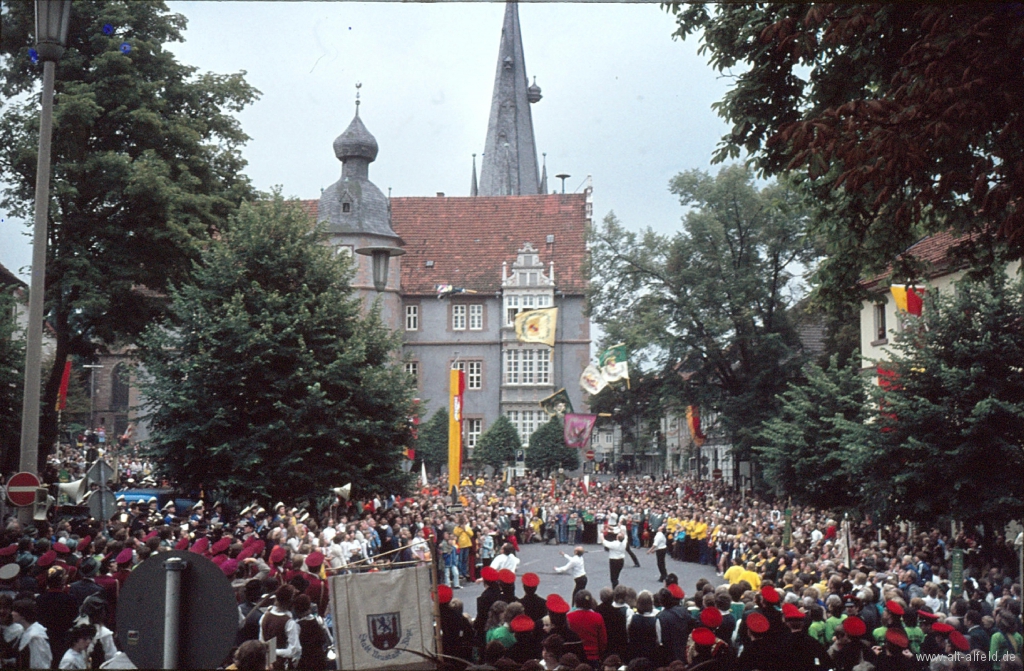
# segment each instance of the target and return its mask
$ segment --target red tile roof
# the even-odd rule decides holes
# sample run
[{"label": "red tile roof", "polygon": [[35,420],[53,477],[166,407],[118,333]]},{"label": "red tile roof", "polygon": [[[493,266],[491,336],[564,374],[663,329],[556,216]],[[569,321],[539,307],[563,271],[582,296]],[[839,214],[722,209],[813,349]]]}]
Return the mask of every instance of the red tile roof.
[{"label": "red tile roof", "polygon": [[[402,257],[402,293],[408,295],[434,295],[436,284],[447,284],[483,292],[494,292],[501,288],[502,263],[512,264],[516,259],[516,252],[528,241],[537,249],[544,266],[554,260],[556,290],[571,294],[584,294],[587,284],[583,271],[586,250],[585,233],[588,222],[586,194],[553,194],[532,196],[475,197],[396,197],[391,199],[393,228],[404,241],[407,254]],[[305,210],[315,219],[318,201],[301,201]],[[547,244],[547,235],[554,235],[554,244]],[[426,261],[433,261],[433,267],[427,267]]]},{"label": "red tile roof", "polygon": [[[942,232],[923,239],[908,248],[902,257],[911,257],[924,264],[927,269],[925,276],[929,279],[947,274],[958,268],[957,263],[950,253],[958,245],[970,239],[971,234],[958,234],[950,232]],[[893,266],[889,266],[886,271],[867,279],[861,281],[861,285],[868,289],[874,288],[880,283],[891,275]]]}]

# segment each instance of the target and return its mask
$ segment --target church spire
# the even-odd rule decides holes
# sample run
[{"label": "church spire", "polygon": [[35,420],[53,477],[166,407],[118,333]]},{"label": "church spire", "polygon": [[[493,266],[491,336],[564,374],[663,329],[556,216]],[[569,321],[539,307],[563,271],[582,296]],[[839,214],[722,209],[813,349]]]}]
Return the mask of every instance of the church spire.
[{"label": "church spire", "polygon": [[504,18],[486,140],[480,175],[479,194],[483,196],[524,195],[536,195],[540,189],[539,171],[529,103],[540,101],[540,87],[530,85],[526,74],[519,20],[516,2],[507,2]]},{"label": "church spire", "polygon": [[543,160],[542,171],[539,186],[539,193],[545,196],[548,192],[547,183],[546,158],[546,153],[542,154]]},{"label": "church spire", "polygon": [[470,196],[474,197],[478,196],[478,184],[477,177],[476,158],[476,154],[473,154],[472,178],[471,187],[471,191]]}]

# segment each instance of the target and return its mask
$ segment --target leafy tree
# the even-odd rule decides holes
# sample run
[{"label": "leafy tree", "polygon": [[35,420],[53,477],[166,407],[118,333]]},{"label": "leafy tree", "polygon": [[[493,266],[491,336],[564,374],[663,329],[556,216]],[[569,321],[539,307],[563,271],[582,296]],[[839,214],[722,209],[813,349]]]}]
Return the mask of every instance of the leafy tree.
[{"label": "leafy tree", "polygon": [[24,335],[18,327],[15,317],[16,299],[6,288],[0,292],[0,455],[0,465],[6,474],[18,469],[18,455],[20,447],[20,427],[23,386],[24,354]]},{"label": "leafy tree", "polygon": [[[52,194],[47,265],[45,315],[56,342],[53,366],[44,377],[39,457],[41,470],[57,434],[54,406],[65,361],[70,356],[90,360],[106,348],[129,343],[162,313],[167,287],[184,282],[207,237],[251,193],[239,147],[248,139],[232,115],[257,98],[258,92],[246,83],[242,73],[233,75],[199,74],[195,68],[180,63],[164,44],[181,41],[187,19],[169,12],[164,3],[97,1],[72,4],[67,50],[56,66]],[[32,64],[28,53],[33,44],[33,2],[3,3],[0,48],[0,177],[5,183],[2,203],[14,215],[28,219],[33,202],[38,138],[38,89],[42,64]]]},{"label": "leafy tree", "polygon": [[931,521],[947,516],[970,523],[984,523],[990,531],[1017,517],[1024,501],[1024,393],[1024,279],[1009,280],[1002,271],[983,281],[961,280],[953,293],[927,292],[922,318],[908,317],[902,333],[897,332],[891,361],[878,364],[896,375],[875,389],[875,421],[849,425],[851,440],[850,471],[858,473],[864,504],[876,508],[881,517]]},{"label": "leafy tree", "polygon": [[531,434],[525,457],[525,467],[531,470],[541,470],[547,473],[558,468],[563,468],[567,470],[577,470],[580,466],[578,450],[568,448],[565,444],[562,420],[556,416],[540,426]]},{"label": "leafy tree", "polygon": [[190,283],[171,289],[169,310],[173,320],[171,328],[156,325],[147,329],[140,349],[144,375],[141,386],[148,405],[153,432],[149,447],[161,469],[188,489],[203,483],[229,497],[298,500],[351,481],[356,491],[403,484],[407,478],[398,468],[409,434],[408,416],[413,412],[411,383],[396,357],[401,342],[380,321],[377,306],[364,318],[350,284],[354,267],[338,259],[311,234],[305,211],[278,196],[242,207],[223,232],[202,254]]},{"label": "leafy tree", "polygon": [[449,416],[446,408],[441,408],[425,423],[421,425],[416,445],[417,457],[427,465],[428,469],[436,469],[445,466],[448,462],[448,440]]},{"label": "leafy tree", "polygon": [[714,178],[699,170],[681,173],[671,181],[671,190],[687,208],[681,231],[672,236],[659,235],[649,229],[639,234],[625,230],[611,214],[590,235],[590,271],[592,279],[588,300],[593,320],[605,330],[610,341],[624,341],[631,352],[631,363],[652,368],[662,379],[663,397],[698,405],[710,414],[717,414],[738,458],[745,459],[761,422],[777,413],[777,397],[800,373],[799,341],[786,313],[800,288],[795,272],[813,261],[814,251],[805,234],[804,206],[800,195],[783,182],[757,189],[749,170],[736,165],[723,168]]},{"label": "leafy tree", "polygon": [[[828,256],[815,273],[824,299],[838,304],[851,299],[860,276],[881,270],[921,236],[949,229],[983,235],[993,230],[1009,247],[1009,256],[1019,258],[1024,248],[1024,209],[1021,205],[1024,175],[1017,167],[1024,147],[1024,71],[1018,65],[1024,57],[1024,25],[1019,4],[877,4],[687,4],[675,2],[666,6],[677,18],[676,38],[700,34],[701,48],[715,69],[731,75],[734,85],[714,107],[733,127],[720,144],[714,160],[721,161],[747,153],[766,176],[793,171],[811,182],[823,209],[812,229],[826,240]],[[961,251],[973,254],[980,265],[987,267],[993,248],[975,239]],[[913,275],[908,260],[899,259],[897,275]]]},{"label": "leafy tree", "polygon": [[482,434],[474,451],[473,457],[475,461],[489,465],[496,469],[515,461],[515,452],[522,447],[522,441],[515,427],[505,415],[500,415],[494,424]]},{"label": "leafy tree", "polygon": [[848,468],[849,460],[848,427],[853,423],[862,425],[867,417],[867,396],[866,381],[861,372],[859,362],[855,360],[844,366],[839,365],[839,357],[834,355],[825,369],[812,362],[805,369],[806,382],[798,384],[792,383],[782,396],[779,414],[765,422],[758,436],[755,451],[760,454],[766,482],[771,483],[778,495],[792,498],[796,503],[828,509],[854,507],[859,502],[857,484],[860,478]]}]

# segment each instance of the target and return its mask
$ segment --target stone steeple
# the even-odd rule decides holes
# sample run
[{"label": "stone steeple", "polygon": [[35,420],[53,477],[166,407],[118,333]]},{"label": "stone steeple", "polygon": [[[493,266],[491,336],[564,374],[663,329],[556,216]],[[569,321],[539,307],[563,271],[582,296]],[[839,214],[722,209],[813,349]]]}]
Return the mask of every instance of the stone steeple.
[{"label": "stone steeple", "polygon": [[541,100],[540,88],[534,83],[531,87],[526,74],[519,20],[516,2],[508,2],[505,11],[489,120],[479,184],[479,196],[536,195],[540,189],[539,169],[531,116],[530,104]]}]

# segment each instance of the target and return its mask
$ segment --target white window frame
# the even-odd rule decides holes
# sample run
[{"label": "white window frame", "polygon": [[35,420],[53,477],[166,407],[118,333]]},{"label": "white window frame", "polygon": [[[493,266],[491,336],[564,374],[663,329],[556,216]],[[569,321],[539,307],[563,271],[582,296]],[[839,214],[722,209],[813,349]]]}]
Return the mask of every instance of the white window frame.
[{"label": "white window frame", "polygon": [[480,437],[482,434],[483,419],[479,418],[468,418],[465,420],[466,428],[466,448],[473,449],[478,445]]},{"label": "white window frame", "polygon": [[517,348],[505,350],[504,373],[504,380],[506,385],[513,386],[533,386],[550,384],[551,357],[549,349],[521,349]]},{"label": "white window frame", "polygon": [[517,430],[521,438],[524,447],[528,446],[529,440],[536,428],[538,423],[540,411],[528,410],[508,410],[505,415]]},{"label": "white window frame", "polygon": [[467,306],[464,304],[453,304],[451,307],[451,324],[452,330],[466,330],[467,314]]},{"label": "white window frame", "polygon": [[405,305],[405,331],[419,331],[419,305]]},{"label": "white window frame", "polygon": [[465,366],[466,384],[467,390],[478,390],[482,389],[482,361],[468,361]]},{"label": "white window frame", "polygon": [[468,312],[468,326],[469,330],[483,330],[483,304],[470,304]]},{"label": "white window frame", "polygon": [[873,309],[874,342],[880,343],[887,340],[886,307],[885,303],[875,303]]},{"label": "white window frame", "polygon": [[409,361],[404,363],[404,368],[405,372],[413,377],[417,386],[419,383],[419,370],[418,361]]}]

